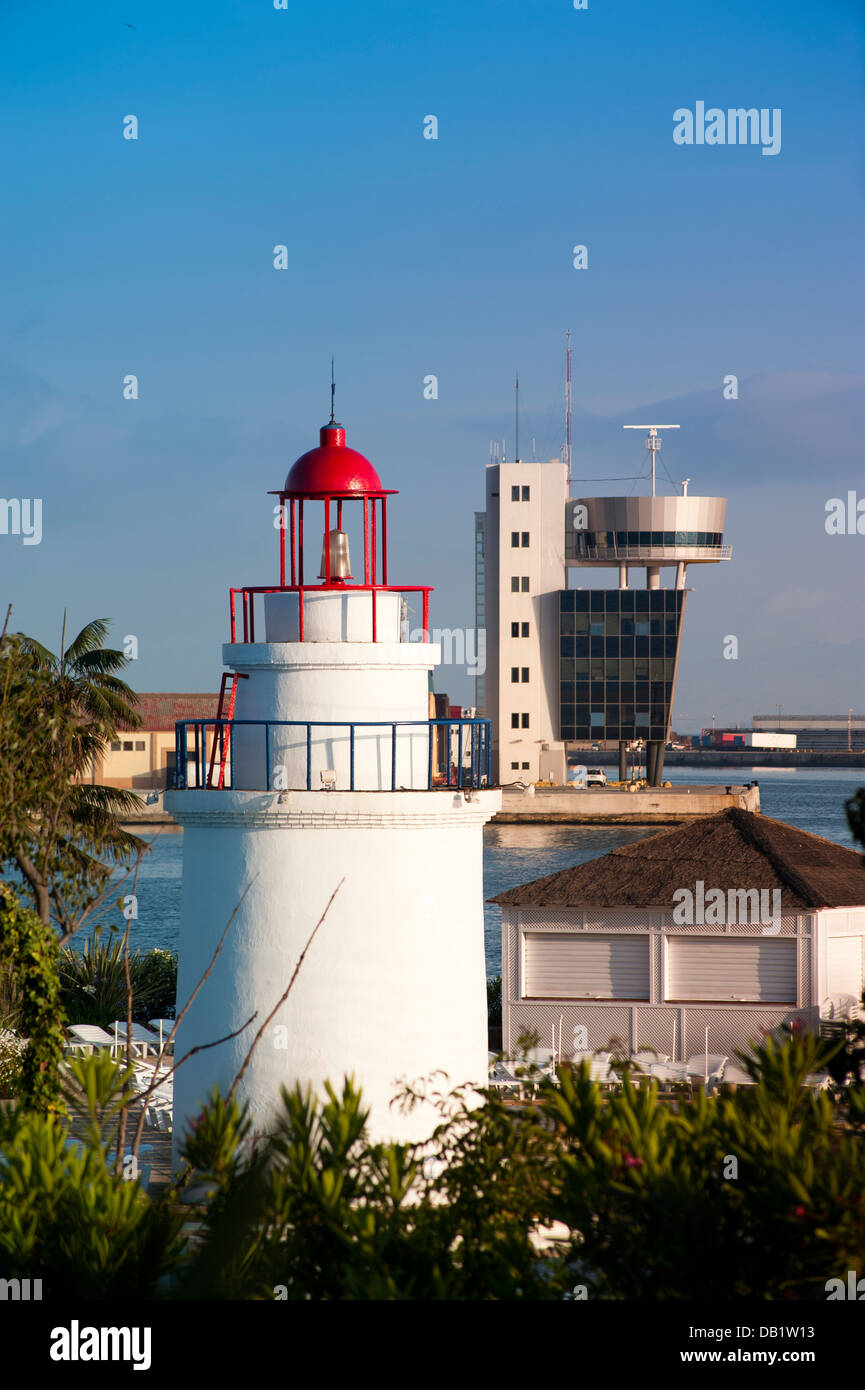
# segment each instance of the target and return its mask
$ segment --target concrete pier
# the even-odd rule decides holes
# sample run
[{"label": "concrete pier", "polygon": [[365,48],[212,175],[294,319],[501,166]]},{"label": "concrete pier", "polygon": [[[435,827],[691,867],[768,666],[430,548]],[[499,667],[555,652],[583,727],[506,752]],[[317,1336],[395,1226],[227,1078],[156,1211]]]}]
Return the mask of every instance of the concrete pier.
[{"label": "concrete pier", "polygon": [[561,787],[535,788],[534,793],[507,789],[502,792],[502,809],[493,817],[493,823],[517,822],[540,823],[661,825],[675,824],[733,807],[755,812],[760,810],[759,786],[752,785],[722,785],[716,786],[676,786],[668,788],[658,787],[632,791],[616,787],[579,789]]}]

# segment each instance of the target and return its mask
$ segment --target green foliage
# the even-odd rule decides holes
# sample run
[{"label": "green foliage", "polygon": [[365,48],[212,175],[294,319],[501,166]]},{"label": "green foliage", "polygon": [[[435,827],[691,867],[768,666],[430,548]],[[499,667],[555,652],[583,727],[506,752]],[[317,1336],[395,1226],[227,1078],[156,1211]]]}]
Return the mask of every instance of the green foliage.
[{"label": "green foliage", "polygon": [[486,981],[488,1022],[489,1027],[501,1028],[502,1024],[502,976],[497,976]]},{"label": "green foliage", "polygon": [[605,1101],[588,1079],[588,1068],[563,1073],[561,1087],[547,1096],[544,1109],[557,1122],[564,1143],[562,1196],[553,1211],[572,1231],[567,1258],[591,1297],[679,1299],[823,1299],[826,1278],[857,1266],[865,1240],[865,1150],[857,1137],[838,1128],[832,1099],[801,1084],[824,1060],[819,1043],[812,1038],[759,1047],[747,1063],[760,1084],[713,1100],[702,1095],[674,1110],[658,1100],[655,1084],[636,1087],[629,1083]]},{"label": "green foliage", "polygon": [[[0,1265],[14,1274],[46,1277],[51,1295],[76,1294],[200,1299],[377,1300],[562,1300],[581,1284],[593,1299],[823,1300],[826,1281],[859,1267],[865,1242],[865,1147],[857,1132],[839,1126],[832,1098],[801,1083],[823,1060],[818,1043],[808,1038],[760,1047],[748,1061],[759,1083],[735,1093],[665,1104],[652,1081],[602,1094],[586,1066],[561,1068],[559,1087],[542,1079],[538,1105],[514,1106],[467,1090],[429,1095],[442,1120],[430,1146],[370,1143],[362,1098],[350,1079],[318,1100],[299,1088],[282,1092],[282,1109],[270,1135],[254,1137],[247,1109],[216,1094],[185,1138],[183,1187],[156,1201],[116,1176],[114,1154],[127,1074],[106,1056],[75,1061],[70,1070],[85,1123],[80,1155],[66,1147],[67,1133],[59,1119],[29,1114],[0,1116]],[[178,1200],[182,1195],[188,1243],[182,1243]]]},{"label": "green foliage", "polygon": [[23,1087],[23,1056],[26,1049],[26,1043],[12,1031],[0,1030],[0,1100],[17,1097]]},{"label": "green foliage", "polygon": [[58,657],[24,634],[0,635],[0,867],[14,869],[42,922],[58,925],[65,943],[108,887],[113,869],[144,851],[145,842],[123,830],[118,819],[141,806],[132,792],[90,784],[90,766],[116,731],[117,720],[133,726],[140,722],[132,706],[136,696],[114,673],[126,665],[122,653],[102,647],[108,625],[101,619],[87,625],[67,649],[64,641]]},{"label": "green foliage", "polygon": [[[141,972],[141,989],[147,993],[147,1018],[156,1017],[173,1018],[175,1014],[177,995],[178,957],[176,952],[158,948],[154,948],[143,955],[140,962]],[[141,1021],[146,1021],[142,1012]],[[138,1014],[134,1012],[134,1017],[138,1018]]]},{"label": "green foliage", "polygon": [[88,1118],[86,1131],[81,1142],[73,1138],[61,1117],[20,1110],[0,1114],[0,1263],[6,1277],[42,1278],[44,1298],[152,1298],[158,1296],[161,1279],[182,1262],[181,1220],[167,1200],[148,1198],[137,1181],[116,1175],[111,1145],[116,1141],[116,1121],[126,1073],[105,1056],[86,1058],[72,1064],[74,1093],[79,1101],[84,1097]]},{"label": "green foliage", "polygon": [[848,823],[855,839],[865,848],[865,788],[861,788],[846,802],[845,807]]},{"label": "green foliage", "polygon": [[0,970],[15,977],[20,994],[18,1029],[29,1041],[21,1059],[20,1072],[16,1079],[17,1092],[24,1106],[42,1110],[54,1110],[60,1106],[60,1070],[65,1042],[65,1018],[61,1000],[58,973],[58,948],[55,933],[30,909],[23,907],[8,885],[0,883]]},{"label": "green foliage", "polygon": [[[122,939],[103,941],[97,930],[80,951],[67,947],[60,953],[59,972],[64,1007],[71,1023],[94,1024],[107,1028],[113,1021],[127,1017],[127,986]],[[133,1020],[145,1023],[152,1017],[163,1016],[162,1008],[169,1003],[172,1009],[176,998],[176,957],[169,951],[153,951],[143,956],[137,951],[129,953],[129,979],[133,994]]]},{"label": "green foliage", "polygon": [[270,1141],[244,1153],[236,1147],[249,1122],[243,1112],[214,1100],[184,1148],[193,1170],[191,1180],[218,1194],[203,1211],[202,1244],[184,1283],[184,1297],[201,1298],[282,1298],[294,1301],[346,1299],[428,1300],[527,1296],[548,1297],[554,1285],[542,1272],[528,1233],[535,1205],[542,1200],[543,1162],[530,1162],[549,1141],[537,1123],[524,1124],[501,1106],[467,1108],[463,1097],[442,1098],[443,1122],[438,1138],[439,1161],[429,1176],[413,1146],[369,1143],[365,1131],[366,1116],[359,1093],[349,1079],[339,1094],[329,1086],[323,1103],[299,1088],[282,1092],[282,1112]]}]

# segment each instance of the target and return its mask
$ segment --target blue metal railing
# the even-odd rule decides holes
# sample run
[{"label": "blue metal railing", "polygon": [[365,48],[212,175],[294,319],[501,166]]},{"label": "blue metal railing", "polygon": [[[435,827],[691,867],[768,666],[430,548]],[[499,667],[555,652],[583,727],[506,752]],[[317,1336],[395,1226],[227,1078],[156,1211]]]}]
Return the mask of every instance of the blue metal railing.
[{"label": "blue metal railing", "polygon": [[[265,786],[254,790],[312,790],[313,751],[313,729],[348,730],[349,773],[347,790],[373,789],[356,787],[356,730],[390,729],[390,791],[398,790],[397,777],[398,729],[426,730],[427,736],[427,790],[454,785],[458,790],[491,786],[492,750],[491,721],[482,719],[395,721],[302,721],[230,719],[180,720],[175,726],[175,766],[174,785],[176,789],[212,789],[209,766],[218,770],[230,757],[234,731],[243,728],[264,728]],[[271,759],[271,732],[275,729],[305,730],[305,777],[299,785],[274,787]],[[452,761],[452,733],[456,731],[456,759]],[[443,730],[437,751],[433,729]],[[445,772],[439,772],[436,765],[442,762],[443,749]],[[463,741],[466,732],[469,736],[468,744]],[[289,750],[296,756],[296,747]],[[190,777],[190,765],[195,773]]]}]

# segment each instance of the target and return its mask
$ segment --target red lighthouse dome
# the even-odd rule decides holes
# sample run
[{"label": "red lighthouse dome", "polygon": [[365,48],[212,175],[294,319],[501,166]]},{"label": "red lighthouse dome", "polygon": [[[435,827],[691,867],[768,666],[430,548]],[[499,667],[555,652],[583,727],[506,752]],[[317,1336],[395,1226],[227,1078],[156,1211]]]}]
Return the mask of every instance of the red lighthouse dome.
[{"label": "red lighthouse dome", "polygon": [[298,458],[287,475],[283,492],[285,497],[359,496],[385,493],[381,481],[374,467],[366,457],[346,445],[344,427],[332,420],[329,424],[320,429],[320,445],[308,451]]}]

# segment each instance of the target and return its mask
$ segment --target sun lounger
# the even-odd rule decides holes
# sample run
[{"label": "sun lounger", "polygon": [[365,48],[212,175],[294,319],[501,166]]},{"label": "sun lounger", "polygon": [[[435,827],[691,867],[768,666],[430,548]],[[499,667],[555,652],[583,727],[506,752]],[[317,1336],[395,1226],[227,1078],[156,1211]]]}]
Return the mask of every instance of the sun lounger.
[{"label": "sun lounger", "polygon": [[76,1024],[69,1027],[70,1040],[67,1046],[67,1050],[74,1053],[92,1053],[95,1048],[107,1048],[113,1052],[115,1044],[114,1038],[100,1027],[96,1025]]},{"label": "sun lounger", "polygon": [[[159,1036],[137,1023],[133,1023],[131,1031],[132,1051],[133,1056],[138,1055],[146,1057],[151,1048],[155,1051],[159,1050]],[[117,1051],[125,1051],[127,1038],[127,1026],[125,1021],[115,1020],[112,1026],[114,1030],[114,1046]]]},{"label": "sun lounger", "polygon": [[149,1026],[158,1036],[160,1053],[167,1048],[170,1052],[174,1052],[174,1040],[169,1044],[168,1039],[176,1023],[175,1019],[160,1018],[149,1020]]}]

